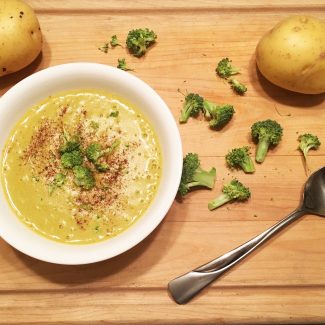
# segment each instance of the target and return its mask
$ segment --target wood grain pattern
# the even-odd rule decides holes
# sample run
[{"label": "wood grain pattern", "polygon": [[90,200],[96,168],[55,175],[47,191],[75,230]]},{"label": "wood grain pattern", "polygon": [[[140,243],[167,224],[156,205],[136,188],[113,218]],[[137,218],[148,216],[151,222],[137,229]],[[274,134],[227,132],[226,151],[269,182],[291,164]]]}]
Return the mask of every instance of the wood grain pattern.
[{"label": "wood grain pattern", "polygon": [[[0,239],[0,324],[260,324],[298,324],[325,323],[325,220],[314,216],[306,216],[273,239],[246,260],[216,282],[186,306],[178,306],[168,296],[166,286],[171,279],[239,245],[264,230],[289,213],[299,204],[303,185],[306,179],[301,155],[297,149],[298,133],[315,132],[323,144],[319,150],[311,152],[310,166],[314,171],[325,163],[325,95],[308,96],[289,92],[272,85],[260,75],[255,66],[254,51],[259,38],[279,20],[291,14],[307,13],[322,18],[325,13],[324,1],[219,1],[160,1],[48,0],[25,0],[37,11],[44,37],[43,54],[30,66],[20,72],[0,79],[0,96],[20,80],[34,72],[57,64],[79,61],[96,62],[116,66],[118,58],[125,57],[134,74],[150,84],[165,100],[174,116],[178,120],[183,97],[177,90],[196,92],[213,101],[234,104],[236,111],[234,119],[221,131],[211,131],[203,119],[192,119],[185,125],[179,125],[184,152],[198,152],[205,168],[216,166],[217,180],[214,190],[199,190],[191,193],[182,201],[176,200],[161,225],[144,241],[129,251],[108,261],[85,266],[61,266],[40,262],[18,252]],[[258,119],[275,118],[284,128],[284,140],[270,152],[264,164],[256,166],[255,175],[246,175],[240,171],[230,171],[225,165],[224,155],[232,148],[249,144],[253,153],[255,146],[250,137],[250,126]],[[115,33],[123,41],[131,28],[147,26],[158,33],[158,42],[143,59],[132,58],[124,48],[117,48],[105,54],[96,49]],[[246,203],[234,203],[212,212],[207,211],[207,202],[218,194],[224,182],[236,176],[251,188],[252,198]],[[214,68],[221,57],[230,57],[236,65],[242,68],[241,80],[247,83],[248,91],[244,97],[236,96],[225,82],[215,76]]]}]

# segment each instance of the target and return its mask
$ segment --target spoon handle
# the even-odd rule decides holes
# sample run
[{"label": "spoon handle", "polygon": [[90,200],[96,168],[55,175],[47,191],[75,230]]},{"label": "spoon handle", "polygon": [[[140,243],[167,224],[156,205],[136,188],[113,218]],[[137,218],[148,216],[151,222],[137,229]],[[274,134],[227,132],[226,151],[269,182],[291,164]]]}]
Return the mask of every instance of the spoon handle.
[{"label": "spoon handle", "polygon": [[306,213],[303,209],[297,209],[291,213],[286,217],[259,235],[253,238],[249,241],[240,246],[217,258],[169,282],[168,289],[175,301],[180,304],[185,304],[204,288],[236,264],[247,256],[276,233]]}]

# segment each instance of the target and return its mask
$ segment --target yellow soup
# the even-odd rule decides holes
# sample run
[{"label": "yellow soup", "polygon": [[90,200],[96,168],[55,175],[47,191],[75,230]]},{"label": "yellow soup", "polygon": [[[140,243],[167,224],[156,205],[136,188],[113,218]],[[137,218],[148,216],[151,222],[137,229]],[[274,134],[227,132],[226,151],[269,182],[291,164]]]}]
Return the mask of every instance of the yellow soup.
[{"label": "yellow soup", "polygon": [[38,233],[48,238],[66,243],[86,244],[101,241],[115,236],[127,228],[145,212],[156,194],[160,179],[162,162],[160,148],[154,130],[142,114],[136,109],[123,100],[107,93],[89,90],[64,92],[50,97],[31,108],[14,128],[4,150],[1,163],[2,181],[8,200],[15,212],[22,221]]}]

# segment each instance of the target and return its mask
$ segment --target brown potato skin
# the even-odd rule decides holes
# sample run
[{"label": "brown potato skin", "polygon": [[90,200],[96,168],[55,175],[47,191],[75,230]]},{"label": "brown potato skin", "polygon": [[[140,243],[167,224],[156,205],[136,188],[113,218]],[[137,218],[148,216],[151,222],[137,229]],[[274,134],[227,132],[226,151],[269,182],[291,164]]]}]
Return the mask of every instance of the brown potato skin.
[{"label": "brown potato skin", "polygon": [[319,94],[325,92],[325,22],[314,17],[308,16],[292,16],[280,22],[272,29],[264,35],[258,44],[256,50],[256,61],[259,69],[266,79],[281,87],[295,92],[307,94]]},{"label": "brown potato skin", "polygon": [[22,1],[20,0],[1,0],[0,3],[0,77],[17,71],[25,67],[35,60],[42,48],[42,36],[38,20],[32,8]]}]

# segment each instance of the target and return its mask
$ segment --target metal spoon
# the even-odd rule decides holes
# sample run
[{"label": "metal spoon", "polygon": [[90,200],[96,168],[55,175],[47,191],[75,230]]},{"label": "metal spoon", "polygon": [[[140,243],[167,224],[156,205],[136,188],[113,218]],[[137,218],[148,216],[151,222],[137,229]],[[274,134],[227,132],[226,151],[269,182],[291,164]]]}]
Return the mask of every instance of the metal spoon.
[{"label": "metal spoon", "polygon": [[208,263],[197,268],[192,271],[181,276],[169,282],[168,289],[174,300],[179,304],[185,304],[190,300],[204,288],[247,256],[263,243],[285,227],[305,214],[311,214],[325,217],[325,166],[311,175],[306,182],[303,197],[300,206],[286,217],[273,226],[244,244],[213,260]]}]

